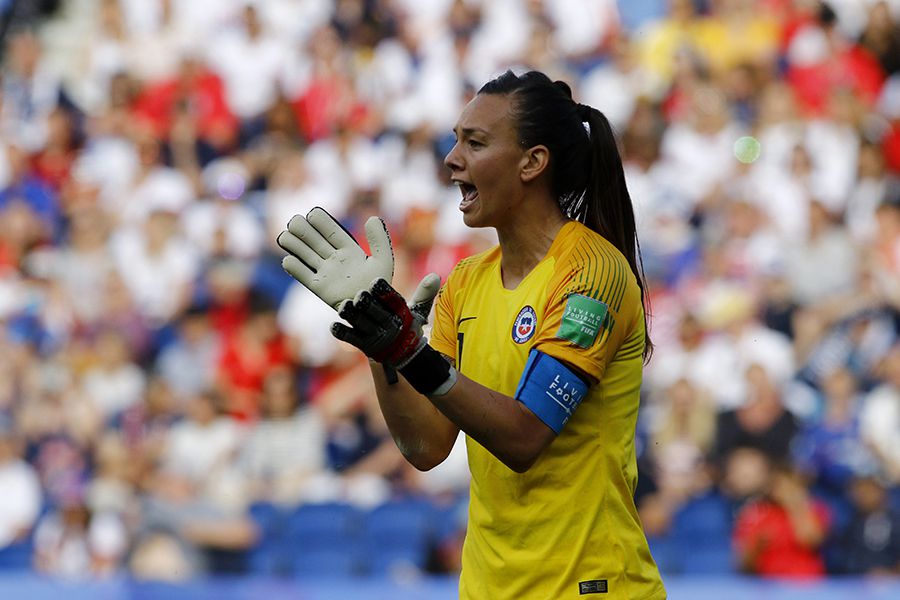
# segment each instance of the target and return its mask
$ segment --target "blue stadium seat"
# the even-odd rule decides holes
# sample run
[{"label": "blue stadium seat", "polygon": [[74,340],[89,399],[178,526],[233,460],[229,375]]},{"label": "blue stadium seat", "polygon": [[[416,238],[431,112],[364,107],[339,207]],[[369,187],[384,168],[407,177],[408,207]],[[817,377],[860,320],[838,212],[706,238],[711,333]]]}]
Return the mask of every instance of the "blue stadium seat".
[{"label": "blue stadium seat", "polygon": [[664,575],[671,575],[680,574],[682,570],[683,549],[671,535],[663,536],[648,536],[647,540],[653,557],[660,572]]},{"label": "blue stadium seat", "polygon": [[736,572],[735,556],[730,541],[726,539],[721,542],[698,548],[685,547],[681,549],[681,575],[728,575]]},{"label": "blue stadium seat", "polygon": [[349,504],[339,503],[324,503],[322,504],[305,504],[298,507],[287,516],[286,535],[282,542],[281,552],[289,557],[290,573],[299,576],[308,575],[353,576],[362,571],[359,537],[361,516],[358,510]]},{"label": "blue stadium seat", "polygon": [[363,530],[363,543],[368,559],[369,573],[375,575],[386,575],[399,568],[424,569],[428,560],[438,513],[434,506],[426,502],[414,500],[406,500],[387,503],[377,507],[368,513]]},{"label": "blue stadium seat", "polygon": [[699,548],[718,545],[723,540],[730,540],[733,521],[732,511],[729,502],[723,497],[715,492],[691,500],[678,510],[674,517],[672,535],[681,543],[689,544],[694,548]]},{"label": "blue stadium seat", "polygon": [[285,528],[286,514],[276,505],[265,502],[252,504],[249,510],[249,515],[259,529],[259,538],[254,547],[249,550],[247,558],[247,564],[251,573],[262,575],[286,575],[289,570],[289,564],[286,556],[282,555],[281,550],[284,546]]},{"label": "blue stadium seat", "polygon": [[30,570],[32,562],[34,547],[31,538],[21,542],[11,544],[0,549],[0,571],[25,570]]},{"label": "blue stadium seat", "polygon": [[717,493],[709,493],[691,500],[678,510],[674,516],[672,530],[670,537],[674,546],[672,559],[679,574],[704,575],[728,574],[735,572],[734,555],[731,543],[733,520],[732,508],[728,500]]}]

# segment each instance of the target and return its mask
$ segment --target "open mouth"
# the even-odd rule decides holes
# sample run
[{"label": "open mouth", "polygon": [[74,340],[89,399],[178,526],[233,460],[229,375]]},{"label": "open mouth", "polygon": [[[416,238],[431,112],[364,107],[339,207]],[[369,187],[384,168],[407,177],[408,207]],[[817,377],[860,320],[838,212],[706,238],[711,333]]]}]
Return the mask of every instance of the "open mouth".
[{"label": "open mouth", "polygon": [[462,195],[462,200],[459,206],[460,210],[464,210],[475,202],[478,197],[478,190],[474,185],[463,182],[457,182]]}]

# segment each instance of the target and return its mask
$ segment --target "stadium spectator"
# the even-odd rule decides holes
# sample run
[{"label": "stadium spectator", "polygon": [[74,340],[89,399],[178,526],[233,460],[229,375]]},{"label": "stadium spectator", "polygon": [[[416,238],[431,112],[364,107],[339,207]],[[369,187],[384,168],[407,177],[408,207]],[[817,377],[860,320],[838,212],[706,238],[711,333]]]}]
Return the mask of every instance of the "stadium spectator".
[{"label": "stadium spectator", "polygon": [[263,383],[259,422],[252,428],[242,446],[238,460],[246,479],[247,492],[251,501],[273,502],[285,506],[294,506],[303,500],[304,492],[326,468],[326,425],[318,407],[311,406],[306,398],[301,395],[293,369],[282,367],[268,372]]},{"label": "stadium spectator", "polygon": [[[404,468],[375,413],[366,367],[326,332],[334,312],[281,272],[275,238],[292,215],[322,205],[357,237],[368,215],[385,215],[395,236],[396,284],[407,295],[427,270],[445,277],[453,263],[498,241],[462,224],[457,195],[440,160],[453,145],[452,123],[480,84],[509,67],[535,67],[571,82],[584,102],[604,108],[622,135],[623,157],[645,263],[657,351],[646,371],[638,439],[643,445],[640,512],[647,530],[664,531],[691,502],[690,489],[710,476],[736,508],[756,500],[766,487],[766,455],[740,444],[709,472],[691,458],[712,439],[734,439],[745,420],[762,429],[747,438],[757,446],[792,413],[800,430],[790,460],[845,525],[857,459],[871,451],[884,472],[889,498],[897,494],[895,348],[900,338],[900,93],[897,0],[668,0],[361,2],[355,0],[0,2],[4,39],[0,67],[0,413],[18,447],[0,472],[34,473],[40,490],[2,496],[44,513],[41,544],[52,572],[127,573],[136,577],[178,581],[213,569],[234,570],[254,533],[241,508],[248,498],[242,446],[226,462],[216,490],[181,487],[183,504],[161,503],[158,470],[174,432],[182,431],[191,399],[214,386],[226,340],[246,385],[246,451],[258,452],[252,489],[277,496],[285,505],[315,500],[353,501],[365,507],[408,494],[463,507],[442,534],[444,569],[457,570],[469,471],[458,443],[447,470],[421,474]],[[837,550],[847,544],[860,558],[890,556],[883,510],[859,498],[854,525],[828,545],[828,569],[866,571]],[[259,482],[260,469],[285,467],[276,440],[327,463],[301,485],[282,484],[276,493]],[[276,317],[285,359],[263,367],[241,343],[258,296],[271,300],[266,322],[248,337],[257,351]],[[283,433],[314,414],[324,421],[317,443]],[[270,387],[283,402],[280,419],[268,414]],[[770,372],[751,386],[745,376],[754,362]],[[659,502],[668,483],[686,504]],[[64,531],[71,533],[71,561],[58,552]],[[714,403],[692,413],[684,408],[709,395]],[[35,541],[33,526],[18,546],[25,550]],[[300,397],[300,410],[288,414],[289,395]],[[729,414],[708,426],[711,410]],[[295,368],[296,382],[281,377],[285,368]]]},{"label": "stadium spectator", "polygon": [[820,406],[812,416],[801,424],[792,449],[792,460],[811,480],[817,493],[827,495],[832,498],[842,498],[854,474],[863,468],[871,467],[874,459],[866,448],[860,433],[859,421],[861,398],[859,383],[851,371],[845,368],[837,368],[822,379]]},{"label": "stadium spectator", "polygon": [[860,426],[862,437],[881,462],[892,483],[900,482],[900,344],[895,344],[884,357],[879,366],[880,384],[865,396]]},{"label": "stadium spectator", "polygon": [[781,463],[771,467],[765,496],[745,504],[736,517],[733,536],[742,570],[749,573],[767,577],[816,578],[825,575],[825,565],[821,547],[827,535],[830,521],[829,511],[824,504],[811,497],[803,477],[786,464]]},{"label": "stadium spectator", "polygon": [[711,400],[685,379],[680,379],[666,388],[664,397],[656,401],[662,414],[651,432],[648,449],[656,471],[654,478],[660,493],[675,506],[680,505],[707,489],[711,483],[706,466],[706,460],[713,443],[716,430],[716,410]]},{"label": "stadium spectator", "polygon": [[748,387],[746,402],[740,407],[719,413],[716,429],[716,436],[712,454],[714,460],[723,461],[737,448],[750,447],[761,451],[774,460],[784,461],[789,458],[790,446],[798,430],[798,423],[793,414],[785,408],[782,398],[783,393],[778,387],[767,370],[759,364],[751,364],[746,370],[745,375]]},{"label": "stadium spectator", "polygon": [[885,481],[876,475],[862,473],[852,479],[848,489],[853,507],[853,513],[848,523],[840,530],[834,533],[831,548],[830,566],[834,573],[852,575],[879,575],[896,576],[900,570],[900,514],[889,504],[889,488]]},{"label": "stadium spectator", "polygon": [[22,456],[22,439],[13,429],[13,424],[6,419],[0,425],[0,485],[4,491],[0,498],[0,548],[5,548],[12,544],[20,543],[28,539],[38,519],[42,505],[42,491],[37,472]]}]

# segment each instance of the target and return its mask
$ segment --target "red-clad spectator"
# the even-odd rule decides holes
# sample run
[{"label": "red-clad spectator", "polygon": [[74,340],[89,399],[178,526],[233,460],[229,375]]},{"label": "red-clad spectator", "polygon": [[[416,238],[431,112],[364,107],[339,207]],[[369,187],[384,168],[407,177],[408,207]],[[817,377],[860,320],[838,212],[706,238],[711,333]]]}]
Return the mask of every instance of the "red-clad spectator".
[{"label": "red-clad spectator", "polygon": [[218,386],[223,396],[225,412],[240,420],[254,420],[258,417],[260,399],[267,375],[275,369],[292,363],[287,338],[278,330],[275,307],[263,299],[252,298],[249,314],[234,333],[225,339],[223,350],[218,363]]},{"label": "red-clad spectator", "polygon": [[332,28],[322,28],[310,39],[310,50],[312,54],[312,74],[306,86],[293,97],[292,102],[298,124],[307,140],[314,141],[332,135],[339,126],[354,128],[365,121],[368,109],[358,96],[342,62],[344,56],[341,50],[341,43],[336,31]]},{"label": "red-clad spectator", "polygon": [[146,87],[135,100],[133,110],[137,118],[149,124],[154,134],[161,139],[167,138],[179,115],[187,114],[192,122],[198,138],[215,148],[222,149],[230,148],[236,140],[238,122],[228,107],[221,79],[214,73],[196,56],[186,55],[182,61],[176,77]]},{"label": "red-clad spectator", "polygon": [[821,547],[827,535],[831,515],[824,503],[812,498],[799,473],[789,466],[779,465],[772,468],[768,490],[764,496],[745,505],[737,515],[733,535],[733,539],[742,569],[750,573],[767,577],[812,578],[821,577],[826,573]]},{"label": "red-clad spectator", "polygon": [[825,3],[820,8],[817,20],[800,26],[787,47],[787,58],[789,65],[785,78],[795,91],[801,110],[812,117],[825,113],[828,100],[836,89],[843,88],[850,89],[867,106],[872,106],[876,101],[885,79],[885,74],[876,56],[862,46],[851,41],[838,28],[834,11]]},{"label": "red-clad spectator", "polygon": [[43,148],[31,158],[31,170],[34,175],[52,188],[58,194],[64,184],[68,182],[72,167],[77,157],[77,144],[74,119],[72,113],[60,108],[56,108],[47,116],[47,139]]}]

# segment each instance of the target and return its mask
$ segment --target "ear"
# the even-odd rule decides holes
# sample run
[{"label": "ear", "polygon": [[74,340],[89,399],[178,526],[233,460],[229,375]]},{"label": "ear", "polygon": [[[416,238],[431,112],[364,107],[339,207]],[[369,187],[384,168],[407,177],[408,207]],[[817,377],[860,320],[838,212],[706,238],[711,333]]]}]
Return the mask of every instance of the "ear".
[{"label": "ear", "polygon": [[550,158],[549,150],[543,145],[537,145],[525,151],[520,162],[520,176],[523,182],[528,183],[533,181],[546,171],[549,164]]}]

